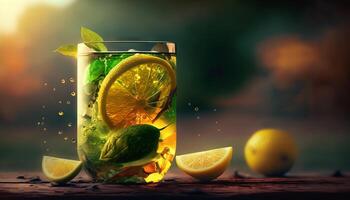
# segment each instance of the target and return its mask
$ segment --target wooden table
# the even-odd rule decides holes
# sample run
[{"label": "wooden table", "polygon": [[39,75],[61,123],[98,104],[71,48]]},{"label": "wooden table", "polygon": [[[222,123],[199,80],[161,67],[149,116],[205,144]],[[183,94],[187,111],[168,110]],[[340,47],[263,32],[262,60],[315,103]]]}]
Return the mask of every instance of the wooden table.
[{"label": "wooden table", "polygon": [[186,176],[175,174],[168,174],[166,178],[163,182],[157,184],[141,185],[117,185],[93,183],[88,180],[84,175],[80,175],[69,184],[64,186],[54,186],[44,179],[41,173],[20,173],[0,173],[0,200],[25,199],[97,199],[101,200],[108,199],[190,199],[231,199],[235,200],[240,199],[291,199],[295,200],[306,199],[350,199],[350,177],[312,176],[300,176],[277,178],[254,178],[237,175],[230,176],[206,183],[200,183]]}]

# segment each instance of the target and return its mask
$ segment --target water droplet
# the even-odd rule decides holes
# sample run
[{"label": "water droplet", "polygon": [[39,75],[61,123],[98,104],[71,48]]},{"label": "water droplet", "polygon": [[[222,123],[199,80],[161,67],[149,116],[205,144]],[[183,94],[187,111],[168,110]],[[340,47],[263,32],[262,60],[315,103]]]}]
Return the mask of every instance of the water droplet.
[{"label": "water droplet", "polygon": [[72,123],[68,123],[67,125],[68,127],[72,127]]},{"label": "water droplet", "polygon": [[46,120],[45,119],[44,115],[43,117],[41,117],[42,120]]},{"label": "water droplet", "polygon": [[56,88],[53,88],[54,93],[56,90]]},{"label": "water droplet", "polygon": [[65,79],[61,79],[60,83],[61,82],[63,84],[65,84],[66,80],[65,82]]},{"label": "water droplet", "polygon": [[74,138],[71,139],[72,143],[76,143],[76,139]]},{"label": "water droplet", "polygon": [[62,103],[61,99],[60,101],[58,101],[59,104],[63,104]]},{"label": "water droplet", "polygon": [[188,104],[188,106],[191,106],[192,105],[189,101]]},{"label": "water droplet", "polygon": [[68,137],[65,137],[63,138],[65,142],[66,141],[68,140]]},{"label": "water droplet", "polygon": [[46,130],[47,132],[47,128],[43,128],[44,133]]},{"label": "water droplet", "polygon": [[198,134],[198,138],[199,137],[202,135]]},{"label": "water droplet", "polygon": [[218,110],[215,108],[212,110],[215,112]]},{"label": "water droplet", "polygon": [[73,90],[71,93],[71,96],[75,96],[76,94]]},{"label": "water droplet", "polygon": [[67,101],[66,104],[68,104],[68,105],[72,103],[69,101]]},{"label": "water droplet", "polygon": [[43,144],[46,144],[48,142],[45,140],[44,139]]},{"label": "water droplet", "polygon": [[51,150],[48,148],[46,148],[46,151],[49,152]]},{"label": "water droplet", "polygon": [[45,86],[49,85],[45,82],[44,85]]},{"label": "water droplet", "polygon": [[45,123],[42,121],[41,123],[40,121],[40,124],[42,127]]},{"label": "water droplet", "polygon": [[59,116],[63,116],[64,114],[64,112],[63,111],[59,111],[58,114]]},{"label": "water droplet", "polygon": [[200,116],[197,116],[196,119],[199,120],[200,118]]},{"label": "water droplet", "polygon": [[58,135],[62,135],[64,133],[62,131],[58,131]]},{"label": "water droplet", "polygon": [[45,109],[47,107],[44,105],[42,105],[42,108]]},{"label": "water droplet", "polygon": [[41,122],[37,122],[37,125],[40,126]]},{"label": "water droplet", "polygon": [[76,82],[75,81],[73,77],[72,77],[68,79],[70,80],[69,81],[72,83]]},{"label": "water droplet", "polygon": [[222,129],[217,129],[218,132],[222,131],[220,130]]},{"label": "water droplet", "polygon": [[215,124],[218,124],[220,122],[216,121],[215,120]]},{"label": "water droplet", "polygon": [[194,109],[197,113],[199,111],[199,107],[195,107]]}]

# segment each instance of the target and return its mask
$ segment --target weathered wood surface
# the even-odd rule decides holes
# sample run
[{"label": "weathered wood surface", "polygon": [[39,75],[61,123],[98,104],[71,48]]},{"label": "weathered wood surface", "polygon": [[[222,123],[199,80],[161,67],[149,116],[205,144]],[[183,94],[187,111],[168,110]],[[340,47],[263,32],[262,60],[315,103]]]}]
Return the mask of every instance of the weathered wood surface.
[{"label": "weathered wood surface", "polygon": [[82,175],[73,180],[70,184],[63,186],[54,186],[44,179],[41,173],[0,173],[0,200],[25,199],[130,199],[214,199],[317,199],[350,199],[350,177],[304,176],[300,176],[277,178],[250,178],[239,176],[225,177],[211,182],[205,183],[197,182],[189,177],[175,174],[168,174],[166,178],[162,183],[145,185],[119,185],[92,183]]}]

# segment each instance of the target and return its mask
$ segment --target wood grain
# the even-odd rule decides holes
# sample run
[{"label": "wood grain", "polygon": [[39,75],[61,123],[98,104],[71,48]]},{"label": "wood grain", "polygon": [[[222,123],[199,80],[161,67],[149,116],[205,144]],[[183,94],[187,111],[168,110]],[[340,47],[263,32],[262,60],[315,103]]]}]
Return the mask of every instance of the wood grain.
[{"label": "wood grain", "polygon": [[163,182],[157,184],[139,185],[118,185],[94,183],[90,181],[83,175],[79,176],[70,183],[63,186],[54,186],[44,179],[41,173],[20,173],[0,173],[0,200],[25,199],[98,199],[181,199],[298,199],[350,199],[350,177],[302,176],[275,178],[247,178],[243,176],[237,176],[227,177],[217,180],[205,183],[198,182],[186,176],[175,174],[168,174],[166,178]]}]

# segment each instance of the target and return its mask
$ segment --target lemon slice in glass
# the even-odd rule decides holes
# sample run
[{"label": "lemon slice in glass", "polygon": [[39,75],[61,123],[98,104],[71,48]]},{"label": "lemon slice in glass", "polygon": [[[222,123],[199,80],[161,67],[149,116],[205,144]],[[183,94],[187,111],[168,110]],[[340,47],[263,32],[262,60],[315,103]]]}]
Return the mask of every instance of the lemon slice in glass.
[{"label": "lemon slice in glass", "polygon": [[57,183],[64,183],[69,181],[75,177],[80,171],[82,166],[82,162],[80,161],[65,159],[48,156],[43,156],[42,163],[42,169],[45,176],[51,181]]},{"label": "lemon slice in glass", "polygon": [[111,127],[118,128],[136,124],[142,124],[152,122],[157,119],[160,115],[168,106],[176,87],[175,73],[171,65],[165,60],[151,55],[139,54],[135,54],[118,63],[108,74],[102,82],[98,96],[98,104],[102,119]]},{"label": "lemon slice in glass", "polygon": [[176,162],[178,167],[183,171],[189,175],[199,180],[204,181],[208,181],[214,179],[218,177],[223,173],[230,163],[232,157],[233,151],[232,147],[227,147],[205,151],[176,156]]}]

